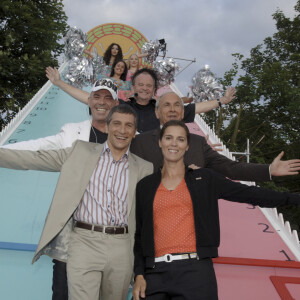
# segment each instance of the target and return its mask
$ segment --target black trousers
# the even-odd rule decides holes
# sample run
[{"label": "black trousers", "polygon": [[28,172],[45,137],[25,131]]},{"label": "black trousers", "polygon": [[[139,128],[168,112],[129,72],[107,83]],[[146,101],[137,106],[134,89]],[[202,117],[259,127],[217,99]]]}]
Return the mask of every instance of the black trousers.
[{"label": "black trousers", "polygon": [[68,300],[68,289],[67,278],[66,263],[53,259],[53,274],[52,295],[52,300]]},{"label": "black trousers", "polygon": [[217,284],[212,261],[209,257],[205,259],[191,259],[175,261],[169,263],[165,262],[156,263],[154,268],[146,270],[145,278],[147,283],[146,294],[146,299],[149,300],[178,300],[182,299],[187,300],[218,300],[217,288]]}]

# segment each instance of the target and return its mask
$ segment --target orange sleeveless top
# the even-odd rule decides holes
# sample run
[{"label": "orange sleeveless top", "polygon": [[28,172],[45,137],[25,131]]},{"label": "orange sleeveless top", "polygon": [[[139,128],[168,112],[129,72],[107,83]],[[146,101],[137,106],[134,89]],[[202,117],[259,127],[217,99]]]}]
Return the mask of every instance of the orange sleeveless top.
[{"label": "orange sleeveless top", "polygon": [[192,201],[184,179],[183,179],[177,187],[172,191],[165,188],[162,183],[159,186],[155,196],[153,207],[154,234],[155,248],[155,258],[165,254],[178,253],[196,252],[196,241],[193,208]]}]

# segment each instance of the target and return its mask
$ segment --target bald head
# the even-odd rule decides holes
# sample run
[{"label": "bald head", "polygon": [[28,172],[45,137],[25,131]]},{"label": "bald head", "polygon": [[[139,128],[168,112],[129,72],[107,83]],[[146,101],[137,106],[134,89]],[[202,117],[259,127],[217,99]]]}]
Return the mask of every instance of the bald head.
[{"label": "bald head", "polygon": [[167,121],[174,120],[182,120],[184,115],[184,105],[181,99],[176,93],[172,92],[168,92],[160,96],[156,103],[156,111],[155,109],[156,116],[160,121],[161,125],[164,125]]},{"label": "bald head", "polygon": [[176,93],[171,91],[172,92],[167,92],[163,94],[157,99],[156,103],[155,107],[156,105],[156,110],[159,106],[159,103],[160,105],[162,99],[166,97],[178,98],[181,102],[183,107],[184,104],[181,98]]}]

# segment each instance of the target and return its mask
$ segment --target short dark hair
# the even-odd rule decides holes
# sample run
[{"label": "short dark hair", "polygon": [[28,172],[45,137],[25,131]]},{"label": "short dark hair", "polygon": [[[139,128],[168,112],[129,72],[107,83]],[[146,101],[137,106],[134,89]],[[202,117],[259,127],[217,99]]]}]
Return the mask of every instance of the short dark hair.
[{"label": "short dark hair", "polygon": [[135,110],[128,104],[119,104],[121,105],[114,106],[110,111],[107,117],[107,119],[106,121],[108,126],[110,124],[112,117],[113,114],[116,113],[127,114],[132,115],[134,116],[134,120],[135,128],[137,128],[138,122],[138,116]]},{"label": "short dark hair", "polygon": [[113,64],[112,65],[110,76],[111,77],[113,77],[115,72],[114,73],[114,69],[117,63],[122,62],[123,62],[125,67],[124,66],[124,71],[120,77],[121,80],[126,81],[127,72],[128,70],[126,62],[123,60],[115,60]]},{"label": "short dark hair", "polygon": [[189,146],[190,140],[190,133],[188,128],[184,122],[177,120],[171,120],[167,122],[163,125],[163,126],[160,132],[159,139],[161,141],[164,135],[167,128],[171,126],[177,126],[181,127],[185,130],[186,134],[187,142]]},{"label": "short dark hair", "polygon": [[135,81],[138,75],[139,77],[139,75],[144,73],[150,75],[153,79],[154,82],[155,94],[158,88],[158,78],[156,72],[154,70],[146,68],[143,68],[134,73],[134,75],[132,77],[132,85],[135,85]]}]

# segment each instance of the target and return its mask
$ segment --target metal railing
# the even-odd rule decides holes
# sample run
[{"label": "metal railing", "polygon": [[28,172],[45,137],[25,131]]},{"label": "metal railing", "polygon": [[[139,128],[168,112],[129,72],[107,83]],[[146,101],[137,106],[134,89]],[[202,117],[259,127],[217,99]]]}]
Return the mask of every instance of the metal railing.
[{"label": "metal railing", "polygon": [[[289,221],[285,221],[283,216],[280,212],[279,215],[276,208],[263,208],[259,207],[259,208],[267,219],[272,225],[282,239],[300,262],[300,244],[298,234],[296,230],[292,230]],[[220,153],[231,159],[235,161],[235,158],[215,133],[198,114],[195,119],[195,123],[201,128],[205,135],[209,134],[209,138],[212,143],[221,143],[223,146],[223,151]],[[255,182],[242,182],[249,185],[255,185]]]}]

